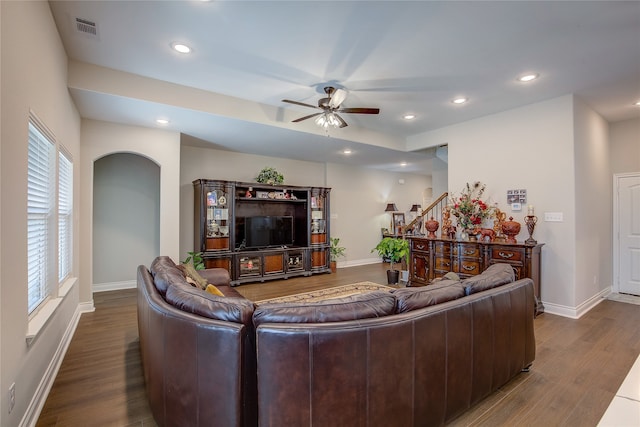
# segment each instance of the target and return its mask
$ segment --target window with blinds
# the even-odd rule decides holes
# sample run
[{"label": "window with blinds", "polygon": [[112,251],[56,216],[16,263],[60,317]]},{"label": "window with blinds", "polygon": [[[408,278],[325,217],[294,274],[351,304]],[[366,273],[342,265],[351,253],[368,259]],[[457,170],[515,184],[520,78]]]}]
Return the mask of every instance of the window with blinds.
[{"label": "window with blinds", "polygon": [[72,220],[73,202],[73,164],[70,155],[61,149],[58,156],[58,280],[60,284],[70,275],[72,267],[72,228],[73,224]]},{"label": "window with blinds", "polygon": [[54,259],[51,255],[56,252],[53,244],[55,236],[55,217],[54,213],[56,188],[55,183],[55,170],[56,162],[54,138],[47,130],[34,119],[30,117],[28,141],[28,177],[27,218],[28,306],[28,312],[32,313],[38,306],[48,298],[55,282],[54,274],[55,268]]}]

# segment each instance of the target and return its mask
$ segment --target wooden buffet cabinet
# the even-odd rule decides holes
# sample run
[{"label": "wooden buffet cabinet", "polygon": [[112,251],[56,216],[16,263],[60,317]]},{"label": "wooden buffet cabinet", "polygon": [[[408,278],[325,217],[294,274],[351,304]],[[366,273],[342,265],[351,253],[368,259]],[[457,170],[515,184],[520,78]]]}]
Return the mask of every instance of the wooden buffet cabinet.
[{"label": "wooden buffet cabinet", "polygon": [[408,286],[418,286],[427,285],[434,279],[442,276],[449,272],[454,272],[463,278],[479,274],[491,265],[497,263],[507,263],[514,269],[516,280],[527,277],[533,280],[536,299],[536,314],[544,312],[544,307],[540,299],[541,259],[541,251],[543,244],[507,243],[501,242],[460,241],[448,239],[417,237],[407,237],[410,241],[410,254],[409,279]]},{"label": "wooden buffet cabinet", "polygon": [[[206,268],[219,267],[229,270],[232,285],[330,272],[329,239],[329,188],[291,186],[199,179],[194,181],[194,251],[202,252]],[[276,218],[280,221],[286,221],[287,228],[270,234],[279,235],[277,243],[259,240],[265,235],[256,235],[257,242],[249,243],[251,227],[269,227],[264,224],[265,218]]]}]

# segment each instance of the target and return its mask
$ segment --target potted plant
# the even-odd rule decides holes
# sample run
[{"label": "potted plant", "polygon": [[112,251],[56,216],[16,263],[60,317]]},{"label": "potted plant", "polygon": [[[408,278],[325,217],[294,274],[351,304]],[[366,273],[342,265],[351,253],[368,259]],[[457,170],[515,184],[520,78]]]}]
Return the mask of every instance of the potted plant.
[{"label": "potted plant", "polygon": [[260,172],[256,178],[256,182],[260,183],[272,185],[281,184],[284,182],[284,176],[272,167],[264,167]]},{"label": "potted plant", "polygon": [[390,269],[387,270],[388,284],[394,284],[398,283],[399,271],[394,269],[394,263],[397,263],[404,259],[408,261],[409,251],[408,240],[388,237],[384,237],[371,252],[377,251],[378,255],[384,259],[385,258],[390,260]]},{"label": "potted plant", "polygon": [[192,263],[192,264],[196,270],[203,270],[205,269],[204,260],[202,253],[203,252],[198,252],[192,251],[194,252],[187,252],[188,254],[187,258],[181,263],[185,264]]},{"label": "potted plant", "polygon": [[339,246],[340,238],[330,238],[330,267],[332,272],[336,272],[336,268],[337,258],[345,256],[345,247]]}]

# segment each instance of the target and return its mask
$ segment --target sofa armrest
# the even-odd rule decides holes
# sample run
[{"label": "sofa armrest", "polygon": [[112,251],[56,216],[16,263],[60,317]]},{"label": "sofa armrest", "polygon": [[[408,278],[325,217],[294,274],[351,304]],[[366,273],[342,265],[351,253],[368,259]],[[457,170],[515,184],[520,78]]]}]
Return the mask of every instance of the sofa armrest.
[{"label": "sofa armrest", "polygon": [[229,273],[226,269],[222,268],[208,268],[210,269],[200,270],[197,272],[210,283],[217,286],[222,285],[229,286],[231,281]]}]

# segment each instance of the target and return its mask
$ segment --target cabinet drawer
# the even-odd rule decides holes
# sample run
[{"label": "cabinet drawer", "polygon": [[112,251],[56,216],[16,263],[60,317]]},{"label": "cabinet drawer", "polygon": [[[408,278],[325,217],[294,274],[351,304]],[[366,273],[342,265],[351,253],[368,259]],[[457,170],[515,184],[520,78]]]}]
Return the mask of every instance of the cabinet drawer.
[{"label": "cabinet drawer", "polygon": [[450,259],[451,258],[436,258],[435,261],[435,269],[440,270],[452,271],[452,263]]},{"label": "cabinet drawer", "polygon": [[451,245],[447,243],[440,242],[436,242],[435,244],[435,248],[434,250],[436,255],[446,256],[448,257],[451,253]]},{"label": "cabinet drawer", "polygon": [[463,244],[465,243],[461,244],[457,247],[457,255],[460,257],[480,257],[480,246],[475,244]]},{"label": "cabinet drawer", "polygon": [[460,260],[459,267],[457,272],[462,274],[469,275],[475,275],[480,274],[481,271],[480,266],[481,268],[479,261],[474,261]]},{"label": "cabinet drawer", "polygon": [[428,242],[420,241],[416,240],[412,240],[411,243],[411,249],[415,251],[429,252],[428,251]]},{"label": "cabinet drawer", "polygon": [[505,247],[496,247],[492,249],[492,253],[491,258],[495,260],[508,261],[514,262],[515,261],[522,261],[524,258],[524,250],[515,248]]}]

